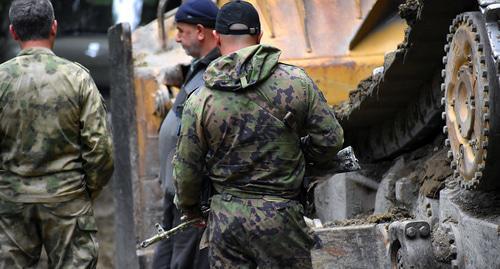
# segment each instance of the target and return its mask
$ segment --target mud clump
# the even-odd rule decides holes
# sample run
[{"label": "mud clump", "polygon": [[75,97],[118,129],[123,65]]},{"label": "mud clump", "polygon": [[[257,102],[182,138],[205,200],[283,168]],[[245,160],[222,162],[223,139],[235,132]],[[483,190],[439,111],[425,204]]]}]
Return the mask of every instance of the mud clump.
[{"label": "mud clump", "polygon": [[387,223],[399,220],[411,219],[414,218],[405,207],[392,207],[389,212],[378,214],[370,215],[366,217],[362,218],[344,220],[340,220],[331,222],[325,224],[324,227],[329,227],[350,226],[357,225],[372,224]]},{"label": "mud clump", "polygon": [[452,175],[452,171],[449,167],[449,163],[447,159],[446,152],[445,150],[441,150],[426,161],[424,165],[424,174],[422,178],[420,192],[427,197],[437,199],[435,198],[439,198],[439,191],[444,188],[445,180]]},{"label": "mud clump", "polygon": [[382,75],[378,74],[369,77],[363,80],[358,84],[357,88],[349,93],[349,99],[333,107],[335,115],[338,119],[347,119],[352,111],[354,109],[358,107],[365,99],[371,95],[373,91],[374,85],[377,85]]},{"label": "mud clump", "polygon": [[412,27],[414,26],[417,21],[419,17],[419,13],[423,5],[421,0],[408,0],[399,6],[399,14],[401,18],[405,19],[409,27],[405,29],[404,37],[404,41],[398,45],[398,49],[402,50],[408,48],[409,42],[409,38],[412,31]]},{"label": "mud clump", "polygon": [[418,17],[419,10],[420,10],[423,5],[421,0],[407,0],[407,1],[399,6],[399,14],[401,18],[405,19],[410,26],[414,25]]}]

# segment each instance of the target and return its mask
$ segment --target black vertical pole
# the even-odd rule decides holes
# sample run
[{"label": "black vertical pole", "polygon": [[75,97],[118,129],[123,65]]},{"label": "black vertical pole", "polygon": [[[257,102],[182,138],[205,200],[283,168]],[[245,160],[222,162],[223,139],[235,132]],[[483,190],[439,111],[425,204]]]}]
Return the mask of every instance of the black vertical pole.
[{"label": "black vertical pole", "polygon": [[137,155],[137,143],[135,106],[136,102],[133,84],[133,68],[130,24],[122,23],[111,27],[108,31],[109,46],[111,69],[110,87],[111,111],[114,145],[115,167],[112,184],[116,208],[115,215],[115,267],[123,269],[134,268],[139,268],[138,259],[136,253],[136,237],[134,216],[133,187],[132,183],[136,174],[135,160],[133,156]]}]

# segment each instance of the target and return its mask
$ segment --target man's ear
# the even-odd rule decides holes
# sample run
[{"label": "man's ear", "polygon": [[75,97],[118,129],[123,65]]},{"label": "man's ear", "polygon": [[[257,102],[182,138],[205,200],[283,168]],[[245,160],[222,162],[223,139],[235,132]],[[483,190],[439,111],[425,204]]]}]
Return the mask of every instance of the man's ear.
[{"label": "man's ear", "polygon": [[217,48],[218,46],[220,49],[221,45],[220,38],[220,34],[217,33],[216,30],[213,30],[212,33],[216,41]]},{"label": "man's ear", "polygon": [[15,30],[12,24],[10,24],[9,29],[9,31],[12,37],[15,41],[20,41],[20,39]]},{"label": "man's ear", "polygon": [[262,30],[258,36],[257,40],[257,44],[260,44],[260,42],[263,36],[263,33]]},{"label": "man's ear", "polygon": [[57,35],[58,25],[57,20],[53,20],[53,22],[51,26],[51,28],[50,35],[55,37]]},{"label": "man's ear", "polygon": [[205,27],[203,25],[199,24],[196,25],[197,37],[198,41],[201,41],[205,39]]}]

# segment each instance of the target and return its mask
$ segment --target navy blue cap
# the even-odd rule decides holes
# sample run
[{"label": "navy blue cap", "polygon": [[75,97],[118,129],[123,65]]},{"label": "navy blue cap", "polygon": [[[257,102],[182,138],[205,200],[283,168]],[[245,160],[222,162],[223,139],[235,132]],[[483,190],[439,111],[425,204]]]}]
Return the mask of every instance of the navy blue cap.
[{"label": "navy blue cap", "polygon": [[215,29],[215,23],[218,11],[219,11],[218,7],[210,0],[187,0],[179,7],[176,13],[175,18],[175,22],[182,22],[190,24],[200,24],[208,28]]}]

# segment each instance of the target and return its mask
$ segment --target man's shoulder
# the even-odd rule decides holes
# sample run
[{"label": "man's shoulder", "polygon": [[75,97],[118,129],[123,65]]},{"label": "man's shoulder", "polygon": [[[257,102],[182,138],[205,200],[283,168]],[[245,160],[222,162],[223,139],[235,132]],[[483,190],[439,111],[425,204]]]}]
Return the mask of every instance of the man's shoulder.
[{"label": "man's shoulder", "polygon": [[44,71],[49,74],[53,74],[57,72],[61,72],[66,73],[69,75],[80,75],[89,76],[90,74],[89,70],[82,65],[76,62],[71,61],[62,57],[55,55],[47,55],[41,56],[37,55],[23,56],[25,55],[15,57],[1,64],[0,65],[0,73],[10,73],[30,65],[32,63],[39,63],[45,65]]},{"label": "man's shoulder", "polygon": [[71,61],[65,58],[54,55],[53,56],[48,58],[49,61],[53,61],[61,70],[59,71],[66,72],[70,72],[74,74],[85,75],[90,75],[90,71],[85,67],[79,63],[77,62]]},{"label": "man's shoulder", "polygon": [[189,95],[186,101],[187,102],[198,104],[208,97],[210,95],[210,91],[212,91],[204,85],[201,85],[201,86],[197,88],[189,94]]},{"label": "man's shoulder", "polygon": [[88,69],[84,66],[78,62],[70,62],[70,64],[74,65],[75,68],[85,71],[86,74],[90,74],[90,70]]},{"label": "man's shoulder", "polygon": [[18,64],[15,60],[15,58],[13,58],[1,64],[0,65],[0,76],[8,75],[12,75],[12,73],[14,73],[18,72]]},{"label": "man's shoulder", "polygon": [[293,78],[301,79],[305,79],[309,78],[309,77],[303,68],[290,64],[279,62],[275,71],[275,75],[283,76],[288,78],[295,79]]},{"label": "man's shoulder", "polygon": [[307,74],[304,69],[293,65],[280,62],[276,67],[272,75],[269,79],[269,82],[274,84],[281,85],[281,87],[287,88],[291,85],[300,86],[298,87],[303,87],[311,82],[310,78]]}]

